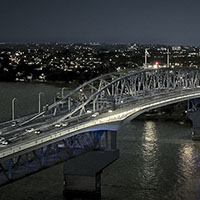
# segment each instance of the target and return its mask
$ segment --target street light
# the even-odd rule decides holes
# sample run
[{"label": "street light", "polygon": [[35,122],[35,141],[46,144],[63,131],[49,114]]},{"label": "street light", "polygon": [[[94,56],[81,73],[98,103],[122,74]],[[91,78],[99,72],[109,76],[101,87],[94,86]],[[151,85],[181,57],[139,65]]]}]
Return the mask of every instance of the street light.
[{"label": "street light", "polygon": [[62,92],[61,93],[63,99],[64,96],[64,89],[68,89],[65,87],[64,86],[61,90]]},{"label": "street light", "polygon": [[[61,90],[61,94],[62,100],[64,97],[64,89],[68,89],[65,87],[64,86]],[[65,103],[62,102],[62,108],[64,105],[63,104]]]},{"label": "street light", "polygon": [[13,98],[12,101],[12,121],[14,121],[15,117],[15,104],[16,98]]},{"label": "street light", "polygon": [[41,111],[41,94],[45,94],[42,92],[39,93],[38,104],[38,113],[42,112]]}]

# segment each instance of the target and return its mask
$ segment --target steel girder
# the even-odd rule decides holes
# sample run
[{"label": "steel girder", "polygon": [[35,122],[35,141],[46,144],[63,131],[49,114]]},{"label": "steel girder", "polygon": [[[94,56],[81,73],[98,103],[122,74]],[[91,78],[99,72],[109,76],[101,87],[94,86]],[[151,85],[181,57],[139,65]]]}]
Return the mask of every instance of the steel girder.
[{"label": "steel girder", "polygon": [[110,142],[108,136],[108,131],[103,130],[101,131],[96,131],[84,133],[71,137],[50,145],[45,146],[36,150],[34,150],[16,157],[7,160],[0,163],[0,186],[4,185],[18,179],[22,178],[26,176],[37,172],[41,170],[52,166],[62,162],[68,160],[68,159],[89,151],[102,150],[109,149],[108,143]]},{"label": "steel girder", "polygon": [[199,111],[200,109],[200,98],[195,98],[197,99],[188,100],[187,106],[187,110],[188,112]]}]

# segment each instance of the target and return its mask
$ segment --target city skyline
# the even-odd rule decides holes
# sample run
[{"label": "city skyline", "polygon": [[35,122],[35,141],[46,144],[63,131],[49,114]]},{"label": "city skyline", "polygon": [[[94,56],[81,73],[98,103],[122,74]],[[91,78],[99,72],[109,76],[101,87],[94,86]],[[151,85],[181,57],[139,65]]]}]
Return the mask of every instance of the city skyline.
[{"label": "city skyline", "polygon": [[163,2],[156,0],[149,1],[143,0],[127,0],[123,1],[113,0],[106,1],[104,0],[98,1],[86,0],[88,1],[72,0],[59,0],[55,2],[46,0],[41,1],[37,0],[15,0],[1,0],[0,15],[1,23],[0,42],[11,43],[43,43],[47,42],[70,43],[87,43],[91,42],[110,43],[130,43],[180,45],[191,45],[200,46],[200,40],[199,36],[200,30],[198,24],[200,17],[198,10],[200,2],[194,0],[191,2],[184,0],[169,1]]}]

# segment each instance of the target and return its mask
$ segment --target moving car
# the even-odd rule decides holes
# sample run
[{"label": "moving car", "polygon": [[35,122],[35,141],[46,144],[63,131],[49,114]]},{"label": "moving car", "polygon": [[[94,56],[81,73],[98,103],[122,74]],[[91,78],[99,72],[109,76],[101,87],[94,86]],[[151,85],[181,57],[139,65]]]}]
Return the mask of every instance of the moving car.
[{"label": "moving car", "polygon": [[60,127],[63,125],[60,123],[56,124],[55,123],[55,127],[59,128]]},{"label": "moving car", "polygon": [[4,140],[0,143],[3,145],[8,145],[9,143],[9,141],[8,140]]},{"label": "moving car", "polygon": [[5,139],[4,137],[0,137],[0,145],[7,145],[11,142],[10,141]]},{"label": "moving car", "polygon": [[64,127],[68,126],[68,122],[65,122],[61,123],[55,124],[55,127],[59,128],[60,127]]},{"label": "moving car", "polygon": [[42,132],[39,128],[37,131],[36,129],[34,133],[38,135],[42,133]]},{"label": "moving car", "polygon": [[92,113],[92,117],[95,117],[99,115],[99,113],[97,112],[93,114]]},{"label": "moving car", "polygon": [[29,128],[25,129],[25,132],[29,133],[34,131],[34,128]]}]

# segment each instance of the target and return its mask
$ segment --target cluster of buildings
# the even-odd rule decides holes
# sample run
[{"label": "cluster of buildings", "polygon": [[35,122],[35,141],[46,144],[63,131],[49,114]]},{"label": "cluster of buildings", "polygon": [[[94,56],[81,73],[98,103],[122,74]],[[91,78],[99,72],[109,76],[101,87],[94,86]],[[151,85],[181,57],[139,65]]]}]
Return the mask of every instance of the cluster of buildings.
[{"label": "cluster of buildings", "polygon": [[167,60],[167,52],[169,52],[170,65],[177,66],[187,66],[196,67],[200,66],[200,47],[182,46],[151,45],[127,44],[100,44],[96,43],[86,44],[52,44],[48,43],[46,44],[0,44],[0,81],[39,81],[43,82],[50,81],[60,81],[69,82],[76,81],[78,76],[80,83],[84,81],[109,72],[122,70],[130,68],[136,68],[144,66],[145,58],[145,48],[148,52],[148,63],[152,65],[158,63],[161,65],[166,64]]}]

